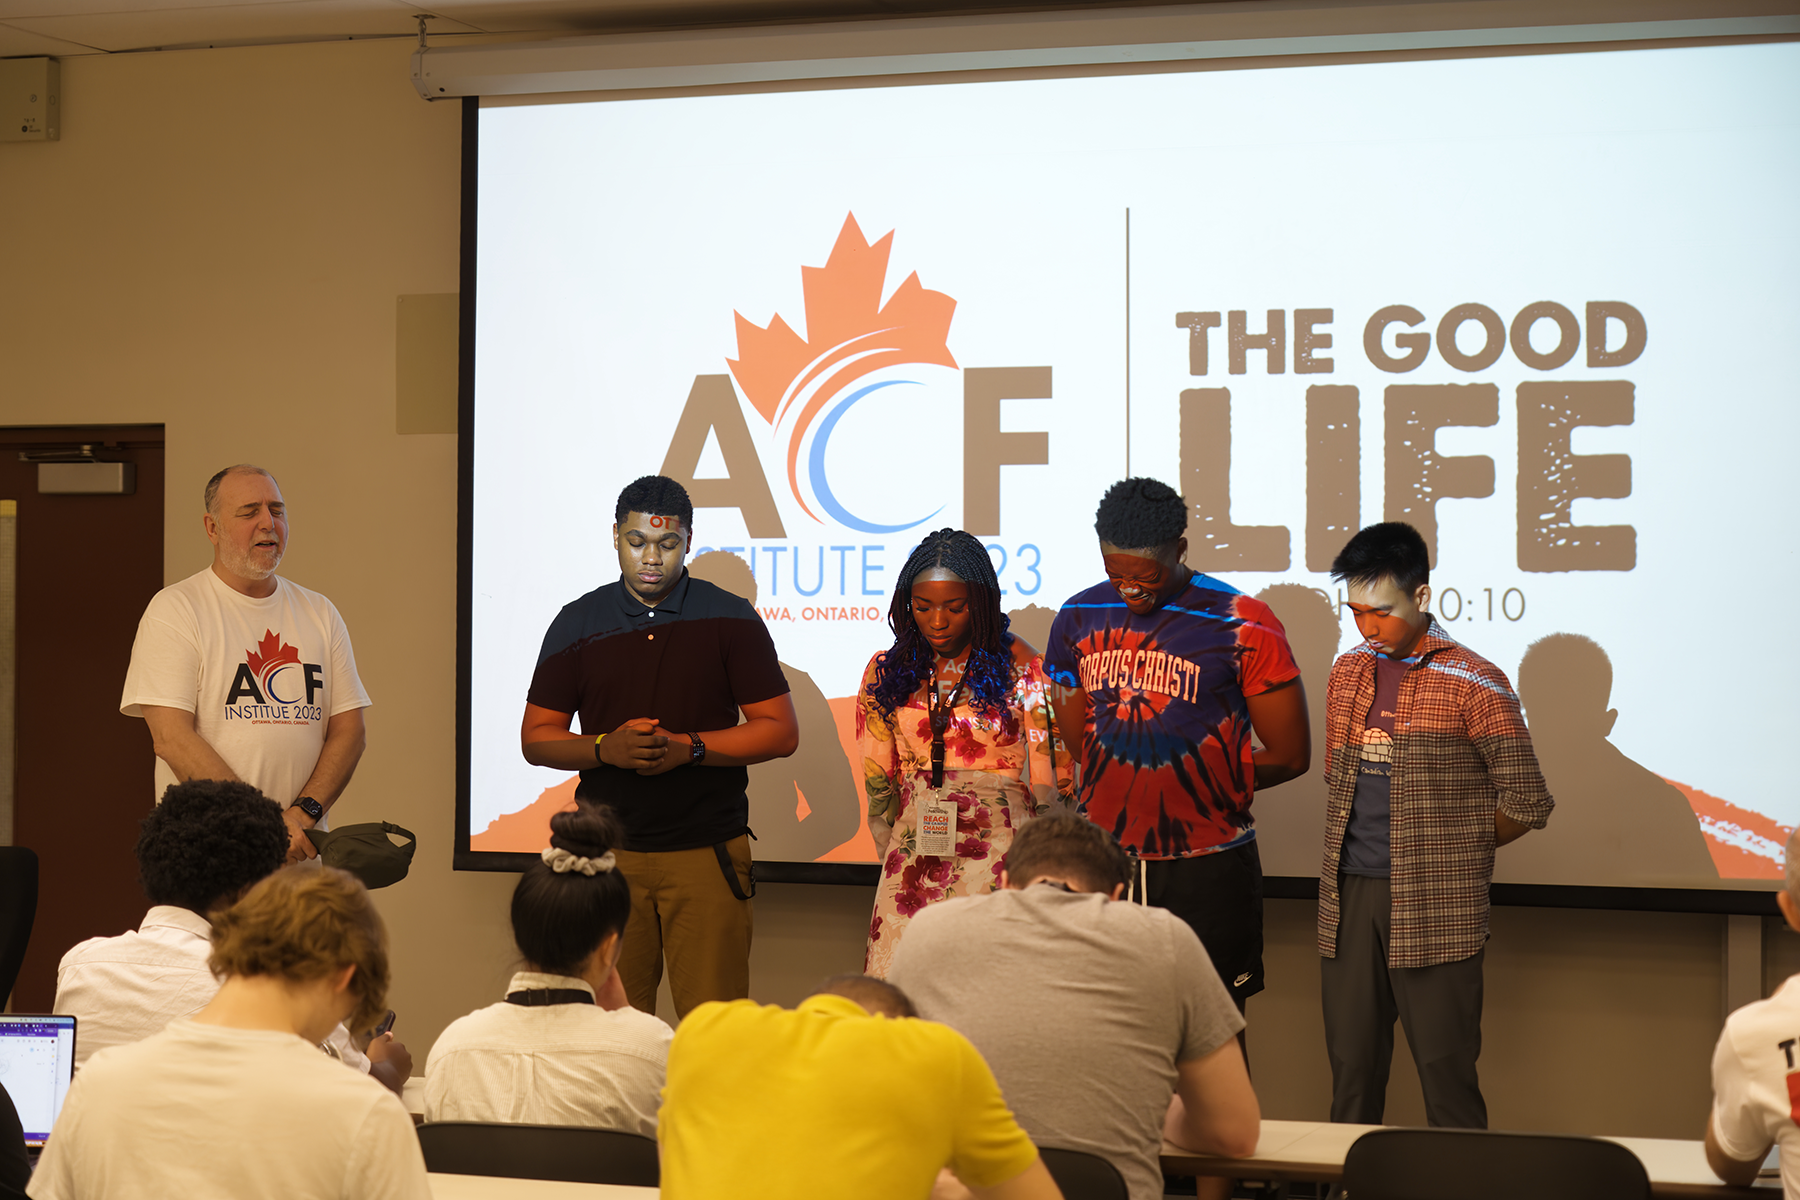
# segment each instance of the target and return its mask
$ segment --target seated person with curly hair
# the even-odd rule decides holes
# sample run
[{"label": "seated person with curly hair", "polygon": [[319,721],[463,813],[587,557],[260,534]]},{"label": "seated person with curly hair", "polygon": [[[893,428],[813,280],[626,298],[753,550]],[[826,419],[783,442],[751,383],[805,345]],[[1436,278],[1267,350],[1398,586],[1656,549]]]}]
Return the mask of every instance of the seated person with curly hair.
[{"label": "seated person with curly hair", "polygon": [[[136,850],[141,881],[151,906],[137,931],[82,941],[65,954],[59,966],[54,1012],[78,1017],[77,1069],[99,1050],[135,1042],[162,1030],[174,1019],[195,1014],[215,996],[220,984],[208,967],[214,917],[285,863],[289,838],[281,808],[255,788],[239,781],[194,780],[171,786],[143,823]],[[325,1039],[335,1055],[399,1092],[411,1070],[410,1054],[389,1032],[371,1043],[366,1057],[341,1027]]]},{"label": "seated person with curly hair", "polygon": [[424,1163],[410,1116],[390,1090],[321,1056],[316,1047],[337,1023],[369,1029],[384,1010],[389,979],[386,930],[363,885],[341,869],[295,867],[276,872],[216,917],[211,966],[224,982],[207,1007],[144,1040],[97,1053],[76,1078],[27,1192],[35,1200],[74,1200],[89,1197],[202,1200],[263,1196],[296,1200],[430,1198]]},{"label": "seated person with curly hair", "polygon": [[512,898],[511,925],[526,968],[512,976],[504,1000],[451,1022],[430,1052],[424,1109],[426,1119],[595,1126],[654,1136],[672,1030],[657,1017],[630,1007],[616,967],[631,906],[630,884],[616,868],[614,852],[625,832],[610,808],[581,802],[576,810],[552,816],[550,846],[521,877]]}]

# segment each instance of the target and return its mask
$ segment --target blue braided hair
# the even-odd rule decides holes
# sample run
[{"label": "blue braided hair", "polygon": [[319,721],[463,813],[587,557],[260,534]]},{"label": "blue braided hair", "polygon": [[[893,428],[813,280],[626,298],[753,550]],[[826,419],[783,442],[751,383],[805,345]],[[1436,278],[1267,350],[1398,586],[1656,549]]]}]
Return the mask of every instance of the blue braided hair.
[{"label": "blue braided hair", "polygon": [[936,653],[918,628],[911,608],[911,588],[918,576],[938,567],[952,572],[967,585],[972,622],[970,650],[965,670],[976,712],[994,719],[1005,713],[1013,678],[1012,636],[1008,631],[1010,620],[999,608],[1000,587],[992,562],[980,540],[965,532],[945,527],[928,535],[912,552],[899,573],[889,611],[889,623],[896,636],[894,647],[877,656],[871,697],[886,715],[903,705],[933,672]]}]

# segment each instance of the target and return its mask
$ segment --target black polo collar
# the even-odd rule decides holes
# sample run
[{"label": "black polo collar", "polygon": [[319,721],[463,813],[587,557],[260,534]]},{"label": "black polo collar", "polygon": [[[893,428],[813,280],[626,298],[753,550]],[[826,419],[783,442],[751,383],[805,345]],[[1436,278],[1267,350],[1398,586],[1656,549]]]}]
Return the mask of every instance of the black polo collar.
[{"label": "black polo collar", "polygon": [[684,565],[682,576],[674,587],[654,608],[642,604],[620,574],[617,602],[622,612],[634,622],[650,613],[679,615],[688,592],[691,576]]}]

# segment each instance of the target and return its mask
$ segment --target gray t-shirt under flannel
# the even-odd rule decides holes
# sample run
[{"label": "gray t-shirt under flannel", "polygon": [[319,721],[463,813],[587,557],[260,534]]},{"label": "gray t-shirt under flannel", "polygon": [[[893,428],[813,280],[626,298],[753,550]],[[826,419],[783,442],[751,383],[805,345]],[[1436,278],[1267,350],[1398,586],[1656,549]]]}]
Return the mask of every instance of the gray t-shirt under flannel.
[{"label": "gray t-shirt under flannel", "polygon": [[1159,1159],[1162,1128],[1177,1078],[1177,1063],[1206,1057],[1245,1026],[1192,928],[1165,910],[1040,885],[930,905],[913,918],[897,949],[887,979],[909,995],[922,1017],[947,1024],[969,1038],[990,1065],[1015,1116],[1038,1146],[1079,1150],[1103,1156],[1121,1170],[1133,1200],[1157,1200],[1164,1194]]}]

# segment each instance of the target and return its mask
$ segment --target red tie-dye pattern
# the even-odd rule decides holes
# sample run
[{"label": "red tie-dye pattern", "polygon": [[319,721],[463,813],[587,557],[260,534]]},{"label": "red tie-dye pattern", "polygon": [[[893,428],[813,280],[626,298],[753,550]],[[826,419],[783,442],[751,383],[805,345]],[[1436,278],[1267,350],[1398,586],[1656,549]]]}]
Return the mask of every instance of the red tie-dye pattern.
[{"label": "red tie-dye pattern", "polygon": [[1146,857],[1162,858],[1204,853],[1239,840],[1250,830],[1255,767],[1246,697],[1298,674],[1282,629],[1265,604],[1198,574],[1185,592],[1149,618],[1130,615],[1104,585],[1073,598],[1058,619],[1048,656],[1054,667],[1077,677],[1090,699],[1081,805],[1086,815]]}]

